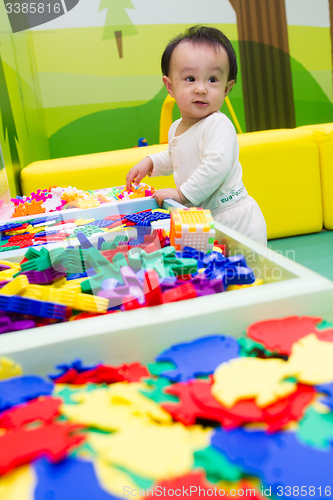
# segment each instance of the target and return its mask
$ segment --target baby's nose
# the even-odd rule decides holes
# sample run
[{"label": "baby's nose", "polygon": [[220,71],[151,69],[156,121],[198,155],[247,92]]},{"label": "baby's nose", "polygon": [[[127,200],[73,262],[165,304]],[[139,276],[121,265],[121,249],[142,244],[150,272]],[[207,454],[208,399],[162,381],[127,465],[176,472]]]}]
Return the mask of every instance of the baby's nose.
[{"label": "baby's nose", "polygon": [[201,94],[207,94],[207,90],[204,84],[201,84],[199,83],[196,88],[196,93]]}]

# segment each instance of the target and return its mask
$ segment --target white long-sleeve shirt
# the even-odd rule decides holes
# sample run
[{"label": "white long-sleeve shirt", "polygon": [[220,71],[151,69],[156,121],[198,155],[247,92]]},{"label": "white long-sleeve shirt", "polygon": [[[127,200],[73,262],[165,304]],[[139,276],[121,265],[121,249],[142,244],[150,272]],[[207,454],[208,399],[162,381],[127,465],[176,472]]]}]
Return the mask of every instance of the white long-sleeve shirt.
[{"label": "white long-sleeve shirt", "polygon": [[176,186],[190,202],[193,206],[197,206],[217,212],[231,202],[234,202],[246,197],[247,193],[242,181],[242,169],[239,159],[239,148],[236,133],[233,125],[226,115],[218,111],[200,120],[181,135],[174,136],[181,119],[174,122],[169,129],[168,140],[168,150],[148,156],[153,160],[153,169],[152,176],[169,175],[173,173]]}]

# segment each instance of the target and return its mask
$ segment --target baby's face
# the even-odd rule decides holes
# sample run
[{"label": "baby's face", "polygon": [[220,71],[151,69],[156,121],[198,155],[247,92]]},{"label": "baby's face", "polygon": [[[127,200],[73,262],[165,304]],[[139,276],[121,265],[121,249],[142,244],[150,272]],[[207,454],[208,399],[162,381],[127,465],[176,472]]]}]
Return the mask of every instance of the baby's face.
[{"label": "baby's face", "polygon": [[171,57],[169,76],[164,76],[163,80],[167,88],[170,95],[175,98],[181,114],[183,122],[191,125],[220,109],[226,96],[233,86],[234,80],[228,81],[229,67],[229,61],[227,53],[223,47],[213,47],[204,43],[202,44],[193,43],[185,40],[178,45],[174,50]]}]

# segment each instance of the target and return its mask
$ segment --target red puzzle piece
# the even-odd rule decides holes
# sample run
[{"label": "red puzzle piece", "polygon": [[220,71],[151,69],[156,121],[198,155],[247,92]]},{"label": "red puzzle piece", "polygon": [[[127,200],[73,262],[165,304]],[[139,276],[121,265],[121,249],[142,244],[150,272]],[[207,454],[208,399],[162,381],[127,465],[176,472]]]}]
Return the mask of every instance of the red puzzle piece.
[{"label": "red puzzle piece", "polygon": [[206,497],[226,497],[230,496],[237,500],[244,496],[247,496],[246,490],[251,490],[251,498],[258,500],[262,497],[260,495],[253,486],[243,481],[237,484],[231,486],[232,490],[225,490],[216,484],[209,483],[203,471],[191,471],[187,475],[161,481],[156,484],[153,489],[153,494],[148,496],[148,498],[160,497],[162,495],[163,499],[168,500],[174,500],[175,497],[183,499],[189,497],[193,500],[201,500]]},{"label": "red puzzle piece", "polygon": [[253,399],[242,400],[237,402],[232,408],[228,408],[223,405],[212,396],[211,391],[212,381],[195,380],[171,385],[165,389],[166,393],[174,395],[180,398],[180,403],[162,403],[162,407],[171,414],[174,419],[181,422],[185,425],[191,425],[195,423],[198,418],[215,421],[219,422],[224,428],[232,429],[240,426],[245,423],[252,422],[265,422],[268,427],[267,432],[274,432],[280,429],[290,421],[297,420],[302,416],[305,408],[312,400],[315,394],[314,388],[303,384],[299,384],[298,388],[293,394],[281,399],[265,408],[258,407]]},{"label": "red puzzle piece", "polygon": [[65,459],[69,450],[73,447],[80,444],[84,441],[85,436],[81,434],[76,434],[72,435],[73,432],[83,428],[83,426],[66,423],[64,424],[54,423],[34,429],[26,430],[23,428],[13,431],[9,431],[0,437],[0,475],[5,473],[18,466],[23,465],[42,457],[46,457],[53,462],[57,462]]},{"label": "red puzzle piece", "polygon": [[0,428],[11,429],[16,429],[24,425],[37,420],[47,423],[51,423],[54,418],[59,414],[59,408],[63,401],[59,398],[46,397],[44,398],[40,398],[12,408],[0,414]]},{"label": "red puzzle piece", "polygon": [[75,385],[83,385],[89,382],[97,384],[105,383],[108,384],[125,381],[132,382],[140,381],[141,378],[150,376],[147,369],[139,363],[132,363],[130,364],[124,364],[118,367],[115,367],[103,365],[99,365],[92,369],[79,372],[75,369],[71,368],[65,373],[54,380],[55,383],[65,383]]},{"label": "red puzzle piece", "polygon": [[291,316],[281,319],[276,319],[257,322],[249,326],[247,330],[247,335],[252,339],[263,344],[269,350],[278,352],[289,356],[291,353],[291,346],[301,338],[315,332],[320,339],[318,333],[324,334],[325,330],[318,332],[315,327],[316,323],[321,321],[321,317],[305,317]]}]

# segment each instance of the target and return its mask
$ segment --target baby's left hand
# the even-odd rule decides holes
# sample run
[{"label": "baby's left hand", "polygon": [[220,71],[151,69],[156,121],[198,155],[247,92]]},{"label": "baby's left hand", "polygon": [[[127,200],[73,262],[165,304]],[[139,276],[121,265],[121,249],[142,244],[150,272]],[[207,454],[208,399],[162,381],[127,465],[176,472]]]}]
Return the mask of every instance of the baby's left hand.
[{"label": "baby's left hand", "polygon": [[161,207],[162,205],[163,200],[169,198],[181,203],[181,196],[177,189],[167,188],[163,189],[161,189],[156,191],[153,196],[156,200],[159,206]]}]

